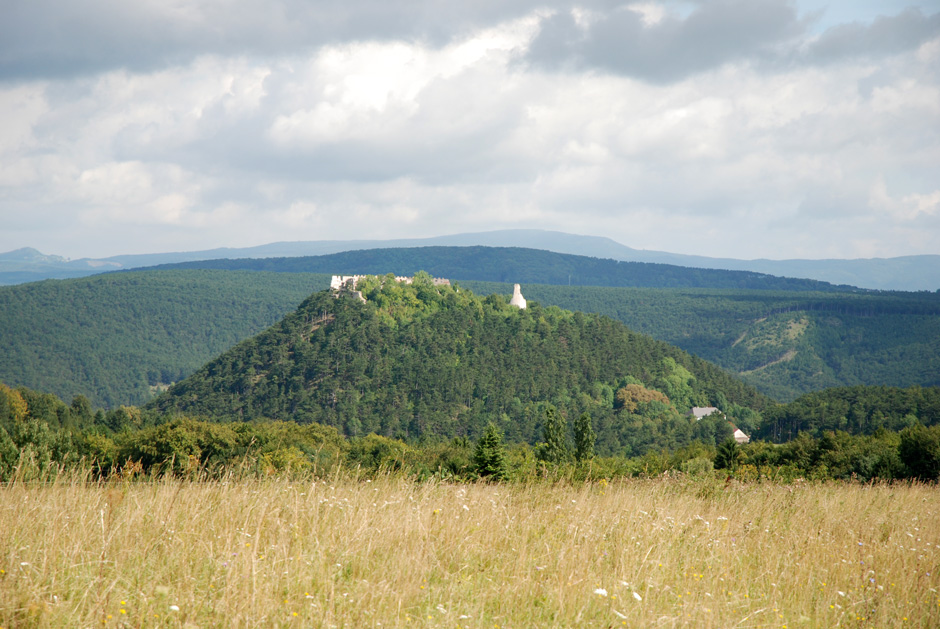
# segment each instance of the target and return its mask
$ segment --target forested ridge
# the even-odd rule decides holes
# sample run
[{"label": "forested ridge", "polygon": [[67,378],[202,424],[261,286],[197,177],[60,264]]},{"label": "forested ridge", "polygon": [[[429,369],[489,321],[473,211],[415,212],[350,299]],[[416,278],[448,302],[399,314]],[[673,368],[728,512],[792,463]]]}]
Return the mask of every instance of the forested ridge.
[{"label": "forested ridge", "polygon": [[317,292],[270,330],[241,343],[166,392],[147,406],[159,412],[176,412],[224,420],[291,420],[332,425],[348,435],[372,433],[407,439],[477,436],[491,420],[513,441],[536,442],[547,403],[569,418],[588,412],[594,419],[600,448],[606,451],[643,452],[654,444],[671,448],[691,441],[711,424],[691,424],[685,416],[692,406],[722,405],[745,424],[771,401],[722,370],[663,342],[635,333],[610,318],[530,304],[524,311],[510,306],[503,295],[477,296],[465,289],[432,286],[428,275],[409,286],[387,278],[375,278],[362,287],[367,303],[348,295]]},{"label": "forested ridge", "polygon": [[[146,403],[159,388],[186,377],[213,357],[278,320],[313,292],[328,287],[329,275],[236,271],[176,270],[119,272],[74,280],[48,281],[0,289],[0,333],[5,351],[0,357],[0,381],[49,391],[67,399],[79,393],[103,407]],[[940,384],[940,296],[934,293],[777,291],[698,288],[642,288],[522,284],[527,297],[542,304],[607,315],[640,332],[679,347],[731,371],[776,400],[787,401],[809,391],[838,386],[873,385],[903,386]],[[479,295],[511,293],[511,283],[460,281]]]},{"label": "forested ridge", "polygon": [[[545,304],[553,304],[568,309],[600,313],[624,322],[628,327],[684,349],[738,375],[774,399],[786,402],[810,391],[833,387],[863,385],[912,386],[940,386],[940,295],[933,293],[828,293],[710,289],[665,289],[526,285],[526,295]],[[511,287],[507,284],[476,282],[462,283],[480,294],[507,293]]]},{"label": "forested ridge", "polygon": [[0,336],[3,340],[3,350],[0,354],[0,381],[54,393],[68,399],[80,393],[97,405],[115,407],[124,404],[142,404],[153,397],[153,392],[187,376],[204,363],[241,340],[270,326],[314,291],[329,285],[329,277],[320,275],[203,271],[173,271],[164,273],[122,272],[69,280],[51,280],[19,286],[0,287]]},{"label": "forested ridge", "polygon": [[389,272],[409,276],[423,270],[435,276],[464,280],[584,286],[689,287],[803,291],[866,291],[848,286],[838,286],[815,280],[779,277],[755,272],[691,268],[665,264],[621,261],[515,247],[488,247],[480,246],[458,247],[431,246],[423,247],[358,250],[326,255],[283,258],[209,260],[162,265],[150,268],[165,269],[259,270],[275,272],[306,272],[344,274],[383,274]]}]

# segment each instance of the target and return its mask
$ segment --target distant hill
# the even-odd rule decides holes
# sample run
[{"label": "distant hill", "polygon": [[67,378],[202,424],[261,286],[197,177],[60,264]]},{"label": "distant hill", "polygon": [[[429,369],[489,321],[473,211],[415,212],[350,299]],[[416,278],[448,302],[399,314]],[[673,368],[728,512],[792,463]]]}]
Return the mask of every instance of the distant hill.
[{"label": "distant hill", "polygon": [[411,275],[420,270],[451,279],[567,285],[657,287],[696,287],[804,291],[852,291],[854,287],[839,287],[813,280],[785,278],[750,272],[687,268],[673,265],[621,261],[514,247],[432,247],[371,249],[344,252],[320,256],[253,259],[223,259],[187,262],[159,266],[152,269],[200,269],[351,274],[383,274],[389,271],[399,275]]},{"label": "distant hill", "polygon": [[43,279],[83,276],[108,270],[136,268],[181,262],[228,258],[301,257],[367,249],[436,246],[476,246],[519,247],[627,261],[658,263],[697,268],[748,271],[786,277],[813,279],[834,284],[881,290],[931,291],[940,290],[940,255],[917,255],[883,259],[829,260],[743,260],[634,249],[608,238],[570,234],[552,231],[517,229],[410,239],[281,242],[246,248],[220,248],[202,251],[125,255],[96,259],[65,260],[56,256],[46,256],[47,260],[34,259],[26,266],[18,258],[19,251],[0,255],[0,284],[13,284]]},{"label": "distant hill", "polygon": [[161,388],[188,375],[217,354],[275,322],[313,292],[329,285],[329,278],[323,275],[201,271],[156,272],[129,272],[99,275],[87,278],[44,282],[0,288],[0,338],[4,339],[0,357],[0,382],[51,392],[67,400],[80,393],[97,405],[113,407],[123,404],[144,404]]},{"label": "distant hill", "polygon": [[[766,407],[770,400],[717,367],[665,343],[637,334],[608,317],[533,306],[522,310],[509,305],[504,296],[477,297],[466,289],[436,286],[418,276],[412,286],[378,280],[358,287],[368,300],[364,303],[350,294],[336,296],[329,291],[317,292],[276,325],[221,355],[153,401],[148,408],[211,418],[221,421],[271,419],[316,422],[337,427],[350,436],[371,433],[413,439],[479,435],[486,423],[494,420],[512,441],[539,441],[546,403],[571,419],[590,412],[605,450],[639,452],[669,425],[675,439],[690,439],[697,426],[685,417],[691,407],[718,404],[746,413]],[[662,390],[669,398],[651,393],[646,387]]]},{"label": "distant hill", "polygon": [[[897,292],[800,292],[683,288],[669,289],[524,285],[525,297],[569,309],[603,314],[624,322],[630,328],[675,345],[731,371],[776,400],[786,401],[808,392],[828,387],[866,385],[888,385],[898,387],[940,385],[940,294]],[[511,286],[506,284],[465,281],[465,285],[479,294],[510,293]]]}]

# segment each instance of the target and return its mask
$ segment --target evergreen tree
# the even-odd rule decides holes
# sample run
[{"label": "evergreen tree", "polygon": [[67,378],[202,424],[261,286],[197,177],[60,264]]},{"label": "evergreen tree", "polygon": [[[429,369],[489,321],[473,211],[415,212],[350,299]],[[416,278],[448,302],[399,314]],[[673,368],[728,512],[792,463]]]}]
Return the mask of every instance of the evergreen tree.
[{"label": "evergreen tree", "polygon": [[473,459],[477,474],[482,478],[500,481],[505,480],[507,476],[502,434],[494,424],[490,421],[477,444]]},{"label": "evergreen tree", "polygon": [[567,462],[571,456],[567,435],[568,429],[566,420],[552,405],[545,410],[545,421],[543,431],[544,442],[539,447],[539,459],[557,465]]},{"label": "evergreen tree", "polygon": [[726,469],[731,472],[735,471],[742,457],[742,453],[739,445],[734,438],[728,438],[718,446],[714,465],[716,469]]},{"label": "evergreen tree", "polygon": [[575,422],[574,426],[575,448],[575,459],[580,463],[591,459],[594,455],[594,447],[596,440],[596,434],[593,428],[591,416],[587,413],[583,413]]}]

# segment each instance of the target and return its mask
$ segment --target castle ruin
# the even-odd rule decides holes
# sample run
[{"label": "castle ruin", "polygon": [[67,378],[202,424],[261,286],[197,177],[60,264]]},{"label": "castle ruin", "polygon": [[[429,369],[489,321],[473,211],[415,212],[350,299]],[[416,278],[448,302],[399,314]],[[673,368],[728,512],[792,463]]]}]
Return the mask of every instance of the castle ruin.
[{"label": "castle ruin", "polygon": [[525,309],[527,303],[521,292],[520,284],[514,284],[514,288],[513,295],[509,303],[513,306],[517,307],[521,309]]},{"label": "castle ruin", "polygon": [[[355,275],[347,276],[333,275],[330,286],[331,290],[337,291],[343,289],[354,290],[360,280],[370,276],[366,275]],[[451,286],[450,280],[445,278],[432,278],[433,285],[438,286]],[[395,276],[395,281],[399,283],[409,284],[413,284],[413,277],[399,276]]]}]

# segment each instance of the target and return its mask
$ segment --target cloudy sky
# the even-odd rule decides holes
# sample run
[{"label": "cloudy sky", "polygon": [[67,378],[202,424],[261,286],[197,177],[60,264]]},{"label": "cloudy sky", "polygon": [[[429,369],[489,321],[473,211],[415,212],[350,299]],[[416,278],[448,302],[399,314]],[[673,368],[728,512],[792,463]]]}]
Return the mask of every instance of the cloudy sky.
[{"label": "cloudy sky", "polygon": [[935,0],[717,0],[680,2],[428,0],[9,0],[0,24],[0,252],[27,246],[72,258],[257,245],[277,241],[427,236],[511,228],[541,228],[610,237],[630,247],[736,258],[848,258],[940,253],[940,4]]}]

